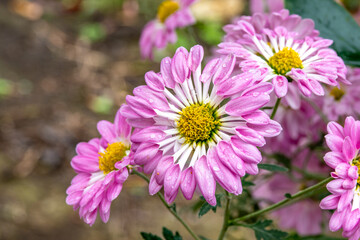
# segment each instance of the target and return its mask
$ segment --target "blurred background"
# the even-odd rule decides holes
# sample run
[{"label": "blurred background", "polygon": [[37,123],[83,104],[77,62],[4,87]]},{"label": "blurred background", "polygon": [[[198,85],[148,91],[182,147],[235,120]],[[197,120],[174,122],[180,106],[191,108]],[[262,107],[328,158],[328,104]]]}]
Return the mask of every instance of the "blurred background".
[{"label": "blurred background", "polygon": [[[107,239],[140,239],[140,231],[151,232],[160,235],[162,226],[179,231],[185,239],[189,239],[189,235],[167,211],[156,197],[149,196],[145,182],[140,178],[132,177],[127,181],[121,194],[113,203],[110,220],[106,225],[99,220],[91,228],[80,220],[77,212],[65,203],[65,191],[75,174],[70,165],[76,144],[98,136],[95,123],[102,119],[113,121],[114,114],[134,87],[144,83],[143,76],[149,70],[160,71],[158,62],[145,61],[140,59],[138,43],[141,31],[146,22],[155,17],[160,0],[0,0],[0,223],[0,239],[74,239],[78,240]],[[235,16],[248,11],[248,2],[241,0],[202,0],[193,5],[193,11],[198,22],[193,28],[197,35],[193,38],[189,38],[189,30],[180,30],[178,43],[159,53],[154,60],[166,55],[172,55],[175,48],[180,45],[190,46],[196,41],[206,46],[208,51],[222,39],[222,26]],[[180,196],[177,206],[179,212],[199,234],[212,239],[219,231],[222,221],[221,214],[210,213],[199,220],[191,205]],[[253,234],[249,236],[244,228],[240,233],[234,228],[229,235],[229,239],[252,239]],[[197,201],[198,197],[194,197],[193,204]]]}]

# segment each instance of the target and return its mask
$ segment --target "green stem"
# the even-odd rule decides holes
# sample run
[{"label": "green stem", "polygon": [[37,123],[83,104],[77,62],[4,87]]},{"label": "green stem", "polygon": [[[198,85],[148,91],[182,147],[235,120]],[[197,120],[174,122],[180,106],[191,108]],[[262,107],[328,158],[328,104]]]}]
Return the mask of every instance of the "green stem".
[{"label": "green stem", "polygon": [[223,240],[224,237],[229,226],[230,210],[229,212],[230,208],[231,196],[226,190],[226,202],[224,216],[223,225],[221,231],[219,235],[218,240]]},{"label": "green stem", "polygon": [[[166,201],[162,193],[158,192],[157,194],[160,199],[165,206],[174,217],[181,223],[193,238],[193,239],[197,240],[201,240],[200,239],[194,232],[184,221],[177,213]],[[134,174],[140,177],[149,183],[150,181],[148,177],[142,173],[132,169],[132,174]]]},{"label": "green stem", "polygon": [[293,195],[289,198],[285,199],[266,208],[249,214],[239,218],[234,219],[229,223],[232,225],[236,225],[239,223],[237,222],[242,222],[251,218],[259,216],[263,214],[277,209],[283,207],[288,204],[293,203],[299,200],[305,195],[310,195],[316,190],[322,188],[322,187],[333,179],[334,178],[330,177],[318,183],[317,184],[303,190]]},{"label": "green stem", "polygon": [[270,117],[272,120],[275,116],[281,101],[281,98],[278,98],[276,102]]}]

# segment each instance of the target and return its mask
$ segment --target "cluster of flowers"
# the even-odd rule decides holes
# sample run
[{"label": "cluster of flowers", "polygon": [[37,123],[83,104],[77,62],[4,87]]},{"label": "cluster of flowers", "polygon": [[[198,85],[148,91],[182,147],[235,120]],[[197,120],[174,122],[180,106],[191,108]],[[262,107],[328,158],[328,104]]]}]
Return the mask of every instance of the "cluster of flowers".
[{"label": "cluster of flowers", "polygon": [[[173,203],[180,189],[185,199],[192,199],[196,190],[212,205],[216,205],[215,193],[217,184],[230,193],[237,195],[242,193],[241,177],[246,174],[255,175],[259,173],[258,164],[263,160],[259,147],[266,153],[267,161],[271,161],[271,154],[280,153],[290,158],[299,172],[290,178],[286,175],[275,175],[264,182],[260,177],[254,194],[255,198],[273,202],[280,200],[285,192],[292,193],[313,183],[313,179],[299,184],[300,172],[309,170],[316,175],[325,175],[330,171],[307,146],[322,139],[318,132],[326,129],[323,119],[318,115],[319,110],[326,119],[337,120],[346,115],[360,115],[360,104],[352,104],[360,101],[360,70],[347,68],[340,57],[330,48],[331,40],[321,38],[311,19],[304,19],[283,9],[269,14],[259,13],[238,18],[224,28],[226,34],[215,56],[202,67],[204,51],[198,44],[189,50],[179,47],[173,57],[166,57],[161,61],[160,72],[149,71],[145,75],[145,85],[136,87],[117,112],[114,122],[100,121],[97,128],[102,137],[79,143],[76,149],[77,154],[70,162],[77,174],[68,189],[66,202],[77,210],[85,222],[91,225],[95,222],[98,212],[104,223],[109,220],[111,202],[118,196],[126,179],[134,169],[150,175],[149,192],[152,196],[163,188],[166,202]],[[326,141],[331,151],[325,155],[325,163],[336,171],[331,174],[335,179],[326,186],[332,194],[321,201],[321,209],[336,209],[330,220],[330,230],[344,229],[343,236],[358,240],[360,233],[360,182],[359,178],[360,156],[360,122],[348,116],[344,128],[334,122],[328,123]],[[157,18],[146,25],[140,40],[141,51],[144,58],[152,58],[155,48],[160,49],[176,41],[175,29],[194,23],[189,7],[195,0],[165,0],[159,7]],[[280,225],[286,228],[295,228],[301,234],[319,234],[322,220],[321,211],[316,202],[310,199],[273,213],[280,218]],[[275,105],[276,99],[283,99],[274,121],[265,109]],[[290,220],[286,217],[289,209],[299,217]],[[276,136],[266,143],[264,139]]]}]

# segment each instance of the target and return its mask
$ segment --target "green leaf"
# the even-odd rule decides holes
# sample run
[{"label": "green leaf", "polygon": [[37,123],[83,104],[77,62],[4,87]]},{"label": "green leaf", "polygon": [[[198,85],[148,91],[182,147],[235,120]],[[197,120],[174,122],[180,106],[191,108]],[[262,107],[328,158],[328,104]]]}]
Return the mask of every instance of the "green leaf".
[{"label": "green leaf", "polygon": [[297,234],[292,234],[285,238],[285,240],[346,240],[343,238],[330,237],[328,236],[322,235],[310,236],[302,237]]},{"label": "green leaf", "polygon": [[170,206],[170,210],[171,209],[176,213],[177,212],[176,208],[176,204],[174,203]]},{"label": "green leaf", "polygon": [[163,235],[165,239],[166,240],[182,240],[182,238],[177,231],[175,234],[175,236],[172,232],[172,231],[164,227],[163,228]]},{"label": "green leaf", "polygon": [[142,233],[140,233],[143,239],[146,240],[162,240],[161,238],[157,236],[150,233],[140,232]]},{"label": "green leaf", "polygon": [[289,169],[291,169],[291,159],[289,158],[285,155],[281,153],[276,153],[272,155],[271,156],[279,163],[280,163]]},{"label": "green leaf", "polygon": [[292,196],[290,193],[285,193],[284,195],[285,197],[290,199]]},{"label": "green leaf", "polygon": [[208,213],[211,209],[215,214],[217,207],[221,207],[221,198],[225,195],[221,194],[217,194],[215,195],[216,197],[217,205],[215,206],[213,206],[206,202],[204,198],[202,196],[200,197],[204,202],[200,209],[198,214],[199,218]]},{"label": "green leaf", "polygon": [[279,230],[273,229],[267,229],[272,223],[272,221],[270,220],[261,220],[257,222],[257,223],[249,225],[243,225],[254,230],[255,234],[257,240],[279,240],[284,239],[287,235],[287,233]]},{"label": "green leaf", "polygon": [[314,20],[316,29],[320,31],[320,36],[334,41],[333,45],[331,46],[345,62],[347,65],[360,66],[360,28],[351,15],[341,6],[332,0],[286,0],[285,3],[286,8],[290,10],[291,13],[297,14],[304,18],[310,18]]},{"label": "green leaf", "polygon": [[261,170],[262,169],[274,172],[287,172],[288,170],[289,169],[278,165],[270,164],[258,164],[258,166]]}]

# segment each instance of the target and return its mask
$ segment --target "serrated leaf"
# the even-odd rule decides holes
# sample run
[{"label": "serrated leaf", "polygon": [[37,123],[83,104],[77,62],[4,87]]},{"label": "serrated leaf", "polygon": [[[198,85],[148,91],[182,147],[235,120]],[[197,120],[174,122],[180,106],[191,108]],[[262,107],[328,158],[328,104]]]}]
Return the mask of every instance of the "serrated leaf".
[{"label": "serrated leaf", "polygon": [[259,169],[262,169],[274,172],[284,172],[288,171],[288,168],[283,167],[278,165],[270,164],[258,164]]},{"label": "serrated leaf", "polygon": [[217,205],[215,206],[213,206],[206,202],[204,198],[202,196],[200,197],[204,202],[202,206],[201,206],[198,214],[199,218],[206,214],[207,213],[211,210],[215,213],[217,209],[217,207],[221,207],[221,198],[225,195],[221,194],[216,194],[215,197],[216,197]]},{"label": "serrated leaf", "polygon": [[272,221],[270,220],[261,220],[257,222],[257,223],[249,225],[247,225],[245,226],[254,230],[255,234],[257,240],[279,240],[284,239],[287,235],[287,233],[279,230],[273,229],[267,229],[272,223]]},{"label": "serrated leaf", "polygon": [[165,239],[166,240],[182,240],[182,238],[178,232],[175,233],[175,236],[172,231],[164,227],[163,228],[163,235]]},{"label": "serrated leaf", "polygon": [[140,232],[142,233],[140,233],[143,239],[146,240],[162,240],[161,238],[157,236],[150,233]]},{"label": "serrated leaf", "polygon": [[310,18],[314,20],[316,29],[320,31],[320,36],[334,41],[333,45],[331,46],[345,62],[347,65],[360,66],[360,28],[351,15],[341,6],[332,0],[286,0],[285,3],[286,8],[290,10],[291,13],[297,14],[304,18]]}]

